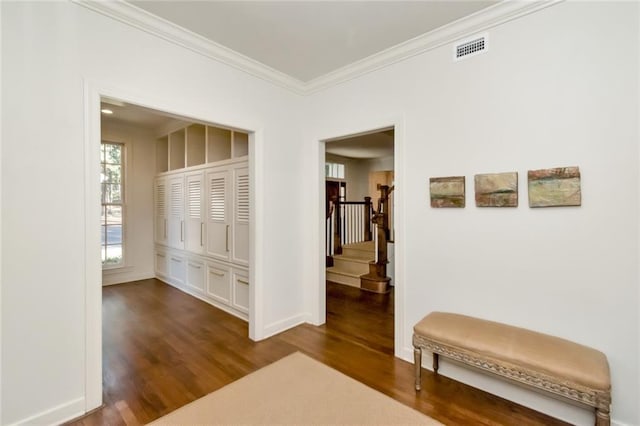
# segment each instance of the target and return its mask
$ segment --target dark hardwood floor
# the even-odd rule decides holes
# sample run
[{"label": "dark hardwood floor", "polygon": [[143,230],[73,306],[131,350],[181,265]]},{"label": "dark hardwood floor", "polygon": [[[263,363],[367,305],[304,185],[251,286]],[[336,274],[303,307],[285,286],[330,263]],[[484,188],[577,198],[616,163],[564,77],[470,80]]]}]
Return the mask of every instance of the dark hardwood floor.
[{"label": "dark hardwood floor", "polygon": [[564,423],[492,395],[427,371],[423,372],[423,390],[418,393],[413,390],[413,365],[393,357],[393,295],[378,295],[331,283],[327,284],[327,323],[320,327],[301,325],[259,343],[248,339],[248,324],[157,280],[151,280],[105,287],[103,291],[103,407],[68,424],[75,425],[132,425],[145,424],[289,354],[300,351],[446,424],[459,425],[560,425]]}]

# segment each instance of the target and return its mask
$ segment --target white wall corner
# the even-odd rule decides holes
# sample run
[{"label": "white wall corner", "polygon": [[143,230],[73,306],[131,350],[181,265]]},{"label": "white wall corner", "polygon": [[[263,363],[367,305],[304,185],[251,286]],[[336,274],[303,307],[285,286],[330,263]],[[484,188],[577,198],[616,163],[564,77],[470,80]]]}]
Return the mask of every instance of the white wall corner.
[{"label": "white wall corner", "polygon": [[263,330],[262,339],[265,339],[272,336],[297,326],[306,322],[307,318],[307,313],[300,313],[284,319],[276,321],[265,326]]},{"label": "white wall corner", "polygon": [[103,273],[102,285],[107,286],[120,284],[154,278],[155,276],[154,271],[148,271],[144,272],[125,272],[107,273]]},{"label": "white wall corner", "polygon": [[446,25],[331,72],[307,82],[303,82],[264,64],[208,39],[122,0],[112,1],[72,0],[72,2],[205,56],[301,95],[307,95],[336,85],[401,61],[451,42],[519,18],[556,4],[564,0],[546,0],[526,2],[512,1],[504,1]]},{"label": "white wall corner", "polygon": [[73,419],[84,414],[85,402],[84,398],[80,397],[42,412],[21,420],[8,426],[50,425],[57,425]]},{"label": "white wall corner", "polygon": [[197,34],[137,7],[130,3],[120,0],[110,1],[70,0],[74,3],[121,22],[212,59],[298,94],[302,94],[304,90],[304,83],[275,69]]}]

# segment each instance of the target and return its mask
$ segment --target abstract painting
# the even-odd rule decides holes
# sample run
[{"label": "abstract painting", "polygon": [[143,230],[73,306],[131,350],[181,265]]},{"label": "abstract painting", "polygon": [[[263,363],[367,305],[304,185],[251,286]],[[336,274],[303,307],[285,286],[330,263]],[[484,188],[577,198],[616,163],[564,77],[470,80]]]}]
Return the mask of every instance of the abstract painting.
[{"label": "abstract painting", "polygon": [[438,208],[452,207],[457,208],[461,208],[465,207],[465,176],[457,176],[455,177],[444,177],[430,178],[430,191],[431,207]]},{"label": "abstract painting", "polygon": [[475,199],[477,207],[518,207],[518,177],[517,172],[506,172],[508,173],[482,174],[475,175]]},{"label": "abstract painting", "polygon": [[529,206],[534,207],[575,206],[581,206],[581,191],[580,172],[578,167],[564,167],[562,168],[556,168],[528,171],[528,184]]}]

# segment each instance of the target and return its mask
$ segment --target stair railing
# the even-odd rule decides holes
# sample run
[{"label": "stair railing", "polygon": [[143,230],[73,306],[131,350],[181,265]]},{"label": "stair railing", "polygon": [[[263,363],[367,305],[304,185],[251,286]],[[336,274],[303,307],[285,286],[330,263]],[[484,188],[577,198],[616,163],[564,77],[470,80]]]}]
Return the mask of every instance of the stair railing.
[{"label": "stair railing", "polygon": [[372,240],[372,234],[371,219],[373,210],[371,197],[364,197],[364,201],[336,201],[331,207],[330,213],[326,223],[327,235],[327,256],[331,256],[337,254],[342,254],[342,245]]}]

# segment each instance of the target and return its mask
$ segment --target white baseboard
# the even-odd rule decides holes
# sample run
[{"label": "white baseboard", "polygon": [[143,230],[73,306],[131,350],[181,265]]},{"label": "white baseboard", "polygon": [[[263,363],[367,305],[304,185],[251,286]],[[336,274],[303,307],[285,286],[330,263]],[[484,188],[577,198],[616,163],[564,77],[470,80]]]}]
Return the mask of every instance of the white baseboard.
[{"label": "white baseboard", "polygon": [[103,273],[102,280],[102,285],[105,286],[120,284],[135,281],[153,278],[155,277],[154,271],[148,271],[140,273],[136,272],[124,272],[120,273],[116,272],[110,273]]},{"label": "white baseboard", "polygon": [[264,327],[262,336],[265,339],[274,335],[282,332],[301,324],[305,323],[307,319],[307,314],[301,313],[296,315],[274,322]]},{"label": "white baseboard", "polygon": [[82,397],[57,406],[19,421],[8,426],[21,426],[44,425],[57,425],[83,415],[85,412],[85,401],[84,397]]}]

